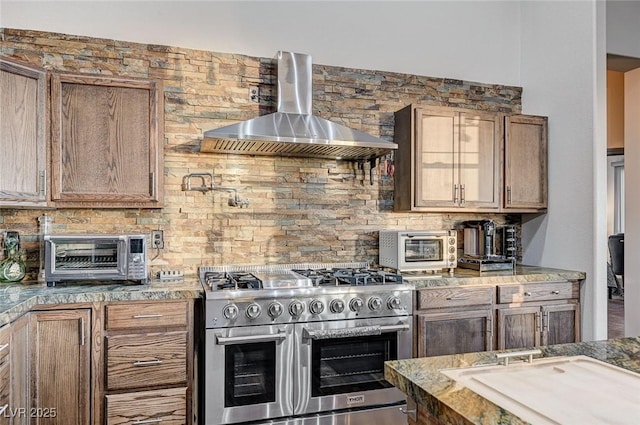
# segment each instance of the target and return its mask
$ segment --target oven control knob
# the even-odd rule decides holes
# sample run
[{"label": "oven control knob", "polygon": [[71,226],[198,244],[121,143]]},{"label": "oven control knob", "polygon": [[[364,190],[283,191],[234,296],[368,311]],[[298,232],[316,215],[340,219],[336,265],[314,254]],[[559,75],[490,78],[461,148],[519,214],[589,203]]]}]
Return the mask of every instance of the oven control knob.
[{"label": "oven control knob", "polygon": [[312,314],[316,315],[322,313],[324,310],[324,304],[319,300],[315,299],[310,302],[309,306],[309,310]]},{"label": "oven control knob", "polygon": [[363,299],[359,298],[353,298],[349,303],[349,307],[352,311],[357,312],[361,310],[364,305]]},{"label": "oven control knob", "polygon": [[394,296],[393,296],[389,298],[387,304],[388,309],[393,310],[400,309],[402,304],[400,299]]},{"label": "oven control knob", "polygon": [[344,310],[344,304],[343,300],[335,299],[331,301],[329,308],[332,313],[342,313]]},{"label": "oven control knob", "polygon": [[297,317],[301,315],[303,313],[304,309],[304,304],[297,300],[295,300],[290,303],[289,307],[289,311],[292,316]]},{"label": "oven control knob", "polygon": [[375,296],[371,297],[368,301],[368,306],[370,310],[375,311],[380,310],[382,306],[382,301],[379,297]]},{"label": "oven control knob", "polygon": [[246,314],[249,319],[255,319],[259,317],[261,312],[261,309],[259,305],[255,303],[252,303],[247,307]]},{"label": "oven control knob", "polygon": [[279,302],[274,302],[269,305],[268,310],[268,315],[273,318],[277,318],[278,317],[282,314],[283,310],[282,306]]},{"label": "oven control knob", "polygon": [[236,305],[234,304],[229,304],[224,307],[223,312],[223,316],[228,320],[233,320],[237,318],[238,313],[238,309]]}]

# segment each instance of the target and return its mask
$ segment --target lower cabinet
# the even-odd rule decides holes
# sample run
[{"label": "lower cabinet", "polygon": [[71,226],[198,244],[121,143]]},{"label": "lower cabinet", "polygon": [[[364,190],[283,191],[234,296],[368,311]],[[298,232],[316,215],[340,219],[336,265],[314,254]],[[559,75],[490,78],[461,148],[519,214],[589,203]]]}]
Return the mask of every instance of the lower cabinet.
[{"label": "lower cabinet", "polygon": [[122,394],[106,395],[106,408],[107,414],[106,425],[147,424],[182,425],[186,423],[187,409],[187,387],[160,390],[133,392]]},{"label": "lower cabinet", "polygon": [[8,425],[9,423],[11,404],[11,389],[10,385],[11,379],[11,334],[10,325],[0,328],[0,425]]},{"label": "lower cabinet", "polygon": [[11,381],[11,410],[9,414],[12,419],[12,425],[27,425],[31,422],[27,414],[30,407],[30,396],[31,366],[29,345],[30,329],[30,313],[27,313],[11,323],[11,362],[12,366]]},{"label": "lower cabinet", "polygon": [[493,310],[494,288],[487,286],[481,287],[442,287],[423,289],[417,293],[416,330],[415,357],[424,357],[482,351],[487,351],[493,349]]},{"label": "lower cabinet", "polygon": [[193,335],[193,302],[184,300],[178,301],[122,303],[110,303],[105,306],[104,351],[104,398],[106,425],[143,424],[160,424],[176,425],[193,424],[192,414],[195,410],[192,405]]},{"label": "lower cabinet", "polygon": [[43,311],[34,311],[30,312],[31,344],[30,342],[33,369],[31,373],[32,385],[31,391],[32,399],[31,405],[27,412],[32,424],[88,425],[90,421],[91,367],[90,359],[91,347],[90,329],[91,317],[91,309],[75,309],[73,310]]},{"label": "lower cabinet", "polygon": [[484,351],[523,348],[580,341],[580,281],[562,281],[558,282],[540,282],[497,285],[423,288],[417,291],[415,315],[415,357],[422,357]]},{"label": "lower cabinet", "polygon": [[580,319],[579,282],[563,281],[565,282],[534,283],[514,285],[498,285],[497,328],[497,349],[521,348],[576,342],[580,341]]}]

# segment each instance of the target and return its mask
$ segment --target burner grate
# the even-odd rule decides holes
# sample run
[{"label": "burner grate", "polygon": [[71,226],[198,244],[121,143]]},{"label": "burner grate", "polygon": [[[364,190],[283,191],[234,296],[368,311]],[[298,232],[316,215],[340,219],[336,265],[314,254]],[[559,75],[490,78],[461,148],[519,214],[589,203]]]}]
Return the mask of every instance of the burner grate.
[{"label": "burner grate", "polygon": [[210,288],[215,290],[244,289],[262,289],[262,282],[253,275],[254,274],[243,272],[219,272],[209,271],[204,274],[204,281]]}]

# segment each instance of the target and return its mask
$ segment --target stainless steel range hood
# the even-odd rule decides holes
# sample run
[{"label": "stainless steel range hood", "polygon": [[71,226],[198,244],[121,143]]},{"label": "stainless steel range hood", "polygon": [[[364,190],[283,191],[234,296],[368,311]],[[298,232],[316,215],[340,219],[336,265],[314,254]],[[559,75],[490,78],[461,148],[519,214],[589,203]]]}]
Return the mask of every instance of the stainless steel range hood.
[{"label": "stainless steel range hood", "polygon": [[235,124],[205,132],[201,145],[201,152],[211,152],[258,155],[275,155],[297,157],[309,157],[352,160],[370,160],[384,155],[397,148],[396,144],[312,115],[312,65],[311,56],[302,54],[281,51],[276,54],[277,66],[277,112]]}]

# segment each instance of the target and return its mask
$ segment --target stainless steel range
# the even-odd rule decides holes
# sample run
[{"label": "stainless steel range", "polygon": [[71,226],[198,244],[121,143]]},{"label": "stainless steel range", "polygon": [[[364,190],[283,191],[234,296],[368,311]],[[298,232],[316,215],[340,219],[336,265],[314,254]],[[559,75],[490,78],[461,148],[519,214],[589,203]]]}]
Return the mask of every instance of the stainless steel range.
[{"label": "stainless steel range", "polygon": [[386,381],[383,375],[384,361],[411,357],[412,337],[412,286],[403,282],[400,275],[369,269],[367,263],[347,263],[343,264],[298,264],[271,266],[245,266],[201,267],[199,273],[206,293],[205,308],[206,331],[204,368],[205,372],[205,425],[230,424],[244,422],[263,423],[273,425],[322,425],[326,424],[381,425],[406,423],[406,416],[400,409],[405,406],[405,396]]}]

